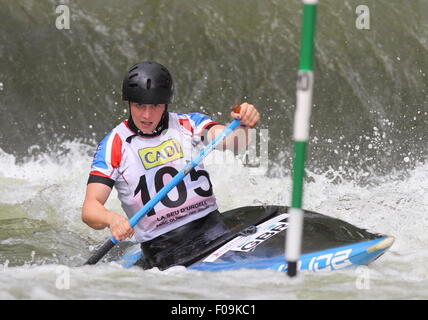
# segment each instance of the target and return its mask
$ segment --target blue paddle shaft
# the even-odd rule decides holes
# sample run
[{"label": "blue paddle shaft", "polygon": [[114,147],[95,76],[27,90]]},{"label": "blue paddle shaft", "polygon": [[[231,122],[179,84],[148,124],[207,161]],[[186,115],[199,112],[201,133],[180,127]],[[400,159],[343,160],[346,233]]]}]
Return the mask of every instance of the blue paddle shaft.
[{"label": "blue paddle shaft", "polygon": [[[239,126],[241,120],[234,120],[212,141],[191,161],[177,174],[173,178],[170,182],[166,185],[142,208],[129,219],[129,223],[132,228],[136,226],[139,221],[160,201],[179,183],[183,180],[185,176],[203,160],[214,148]],[[112,243],[117,244],[119,241],[112,236],[110,239]]]}]

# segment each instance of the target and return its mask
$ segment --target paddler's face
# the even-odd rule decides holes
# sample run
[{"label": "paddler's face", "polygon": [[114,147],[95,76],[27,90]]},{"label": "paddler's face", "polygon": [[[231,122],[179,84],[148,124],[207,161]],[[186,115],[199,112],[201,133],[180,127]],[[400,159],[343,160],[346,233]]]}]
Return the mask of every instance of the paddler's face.
[{"label": "paddler's face", "polygon": [[139,129],[144,133],[150,133],[154,131],[159,123],[161,119],[166,106],[163,104],[140,104],[132,102],[130,104],[130,110],[132,118],[134,122],[138,129]]}]

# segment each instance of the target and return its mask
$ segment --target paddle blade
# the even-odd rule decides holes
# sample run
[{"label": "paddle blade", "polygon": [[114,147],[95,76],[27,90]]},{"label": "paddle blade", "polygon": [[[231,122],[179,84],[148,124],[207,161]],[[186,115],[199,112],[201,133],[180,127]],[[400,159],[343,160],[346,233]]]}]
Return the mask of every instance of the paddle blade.
[{"label": "paddle blade", "polygon": [[96,253],[92,255],[85,264],[86,265],[93,265],[95,264],[105,256],[115,245],[111,239],[109,239],[95,252]]}]

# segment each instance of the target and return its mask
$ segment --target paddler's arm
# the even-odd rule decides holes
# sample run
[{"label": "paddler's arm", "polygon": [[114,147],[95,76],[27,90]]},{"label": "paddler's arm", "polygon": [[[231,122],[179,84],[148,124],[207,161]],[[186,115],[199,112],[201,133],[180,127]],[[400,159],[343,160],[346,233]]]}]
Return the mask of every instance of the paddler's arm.
[{"label": "paddler's arm", "polygon": [[[251,141],[250,136],[248,133],[249,129],[255,127],[260,118],[260,114],[257,110],[254,105],[246,103],[239,104],[240,108],[234,108],[230,115],[232,119],[240,119],[240,125],[229,137],[225,139],[221,147],[217,149],[223,150],[228,149],[237,152],[247,147]],[[218,124],[211,127],[208,131],[206,135],[208,144],[211,141],[224,130],[225,126]]]},{"label": "paddler's arm", "polygon": [[112,211],[107,210],[104,206],[111,192],[111,187],[101,183],[89,183],[87,186],[85,199],[82,208],[82,221],[92,228],[98,230],[100,230],[109,227],[112,234],[118,241],[124,240],[128,237],[132,237],[134,231],[130,226],[127,219],[123,216]]}]

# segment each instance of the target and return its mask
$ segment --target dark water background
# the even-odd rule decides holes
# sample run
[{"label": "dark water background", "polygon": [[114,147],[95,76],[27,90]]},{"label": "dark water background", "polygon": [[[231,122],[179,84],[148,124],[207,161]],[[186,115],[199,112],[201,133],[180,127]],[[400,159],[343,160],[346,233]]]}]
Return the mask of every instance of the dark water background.
[{"label": "dark water background", "polygon": [[[121,101],[121,83],[124,73],[131,64],[141,60],[155,60],[170,68],[176,85],[176,98],[171,110],[183,112],[203,112],[225,123],[229,121],[229,106],[247,100],[261,109],[260,127],[269,129],[269,151],[270,167],[279,166],[286,172],[290,169],[291,142],[298,60],[301,5],[299,1],[220,0],[216,1],[185,0],[181,1],[116,1],[112,0],[70,1],[0,0],[0,149],[21,159],[57,149],[63,140],[76,140],[94,144],[127,115],[126,107]],[[426,161],[428,151],[426,143],[428,130],[428,2],[420,0],[372,1],[366,4],[370,10],[370,30],[358,30],[355,24],[357,17],[355,10],[361,1],[320,1],[316,34],[314,107],[311,119],[311,139],[307,166],[313,171],[341,170],[344,176],[362,182],[371,177],[405,171]],[[54,8],[63,3],[69,6],[71,17],[70,30],[58,30],[54,24],[58,15]]]}]

